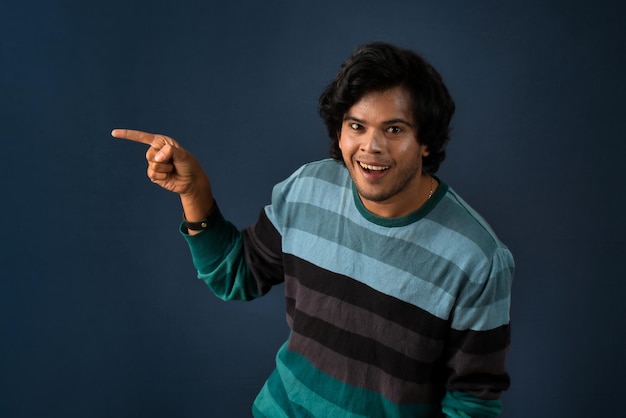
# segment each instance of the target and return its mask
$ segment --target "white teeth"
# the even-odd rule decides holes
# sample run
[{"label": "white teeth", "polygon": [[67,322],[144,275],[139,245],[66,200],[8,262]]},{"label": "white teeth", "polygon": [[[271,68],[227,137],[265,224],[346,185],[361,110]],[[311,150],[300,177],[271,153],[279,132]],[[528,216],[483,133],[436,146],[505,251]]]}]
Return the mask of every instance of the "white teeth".
[{"label": "white teeth", "polygon": [[369,170],[376,171],[380,171],[385,170],[389,168],[389,166],[376,166],[365,164],[361,162],[359,162],[359,165],[363,168]]}]

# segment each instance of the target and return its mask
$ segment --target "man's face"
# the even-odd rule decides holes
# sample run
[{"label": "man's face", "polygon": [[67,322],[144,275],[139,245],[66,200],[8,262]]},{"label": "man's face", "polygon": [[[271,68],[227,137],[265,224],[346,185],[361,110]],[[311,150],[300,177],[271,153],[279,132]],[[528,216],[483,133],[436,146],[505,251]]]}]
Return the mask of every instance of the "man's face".
[{"label": "man's face", "polygon": [[366,208],[375,214],[386,217],[396,217],[405,215],[419,208],[427,198],[431,185],[430,180],[422,180],[422,158],[429,154],[426,146],[420,145],[417,139],[417,127],[412,115],[411,106],[411,98],[404,88],[397,87],[381,92],[372,92],[365,95],[348,110],[344,117],[339,137],[339,145],[343,158],[362,201]]}]

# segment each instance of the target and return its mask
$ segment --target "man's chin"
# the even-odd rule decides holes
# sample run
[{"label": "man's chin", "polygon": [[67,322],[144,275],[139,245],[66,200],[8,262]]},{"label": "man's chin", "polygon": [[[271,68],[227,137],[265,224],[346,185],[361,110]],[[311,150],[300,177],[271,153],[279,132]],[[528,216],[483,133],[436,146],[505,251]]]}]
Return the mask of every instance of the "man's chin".
[{"label": "man's chin", "polygon": [[374,203],[382,203],[386,201],[391,197],[389,194],[382,191],[369,190],[358,185],[358,183],[354,183],[356,184],[357,193],[362,201],[368,201]]}]

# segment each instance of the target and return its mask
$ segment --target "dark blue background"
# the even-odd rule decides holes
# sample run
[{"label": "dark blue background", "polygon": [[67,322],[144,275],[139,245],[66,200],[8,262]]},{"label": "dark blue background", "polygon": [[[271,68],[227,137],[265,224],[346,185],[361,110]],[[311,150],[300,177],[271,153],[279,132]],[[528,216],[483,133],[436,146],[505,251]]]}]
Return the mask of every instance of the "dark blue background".
[{"label": "dark blue background", "polygon": [[145,177],[144,146],[110,138],[111,128],[126,127],[170,134],[198,156],[209,174],[224,213],[241,228],[251,223],[269,199],[271,187],[302,163],[327,156],[327,139],[316,109],[318,95],[350,52],[359,44],[376,39],[419,50],[440,70],[457,102],[453,139],[440,175],[486,218],[515,254],[517,265],[512,311],[513,343],[508,365],[514,382],[504,397],[505,418],[616,416],[623,412],[626,285],[622,265],[626,256],[624,99],[625,87],[625,8],[620,1],[380,1],[98,1],[23,1],[0,4],[0,123],[2,183],[0,273],[0,417],[247,417],[252,400],[273,367],[274,353],[286,336],[282,287],[253,303],[224,303],[215,298],[195,276],[188,250],[177,229],[181,213],[177,197],[151,184]]}]

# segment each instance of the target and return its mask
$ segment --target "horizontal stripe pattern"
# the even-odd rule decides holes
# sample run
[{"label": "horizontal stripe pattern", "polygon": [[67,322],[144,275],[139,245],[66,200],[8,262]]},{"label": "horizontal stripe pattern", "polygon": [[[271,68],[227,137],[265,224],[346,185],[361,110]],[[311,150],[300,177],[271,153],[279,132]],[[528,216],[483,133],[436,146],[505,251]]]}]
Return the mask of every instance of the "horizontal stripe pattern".
[{"label": "horizontal stripe pattern", "polygon": [[[328,375],[308,362],[302,355],[289,349],[285,343],[279,350],[276,361],[277,365],[276,370],[270,377],[255,402],[255,409],[265,411],[254,415],[258,417],[281,417],[285,410],[272,404],[286,395],[291,401],[288,412],[289,417],[433,417],[438,407],[427,403],[394,403],[383,397],[376,391],[369,390],[351,385]],[[355,370],[358,371],[362,368],[355,364]],[[313,340],[311,344],[316,345]]]},{"label": "horizontal stripe pattern", "polygon": [[[343,402],[329,402],[324,396],[326,391],[321,390],[317,387],[325,380],[321,379],[315,379],[315,385],[310,386],[296,376],[296,372],[301,371],[297,369],[293,369],[290,362],[285,362],[281,356],[277,356],[277,369],[284,386],[289,392],[291,402],[302,410],[310,411],[310,416],[315,417],[331,417],[362,418],[368,416],[342,407]],[[303,366],[307,364],[301,361],[297,363]],[[298,373],[298,376],[307,376],[302,373]],[[298,389],[289,391],[289,388],[296,388]]]},{"label": "horizontal stripe pattern", "polygon": [[[286,282],[289,320],[292,325],[295,315],[302,314],[308,318],[314,318],[325,324],[334,324],[341,329],[371,341],[375,341],[385,347],[392,348],[401,354],[420,362],[431,363],[437,360],[442,354],[443,340],[424,336],[394,321],[379,314],[332,296],[298,285],[296,280],[288,278]],[[379,304],[380,311],[387,307],[383,304]],[[396,304],[401,302],[396,300]],[[421,347],[417,351],[416,347]]]},{"label": "horizontal stripe pattern", "polygon": [[415,306],[377,291],[359,282],[326,270],[291,255],[285,255],[285,270],[294,276],[286,275],[287,316],[292,332],[289,342],[290,349],[301,354],[317,368],[337,379],[358,387],[376,391],[395,403],[414,403],[433,402],[434,388],[441,387],[446,368],[458,369],[455,379],[463,375],[472,375],[476,371],[499,376],[494,379],[499,391],[506,387],[504,357],[508,343],[508,327],[504,326],[490,331],[451,331],[448,323]]},{"label": "horizontal stripe pattern", "polygon": [[[378,291],[360,282],[353,280],[349,277],[340,275],[293,256],[285,255],[285,267],[289,274],[286,286],[287,297],[301,301],[300,292],[314,292],[321,294],[320,298],[334,298],[329,300],[340,300],[352,307],[357,307],[387,321],[395,323],[412,332],[434,340],[447,339],[449,323],[416,306]],[[332,306],[326,303],[322,306]]]},{"label": "horizontal stripe pattern", "polygon": [[352,196],[351,181],[344,168],[328,163],[318,163],[304,167],[298,174],[275,187],[271,206],[266,207],[266,216],[282,237],[283,264],[286,280],[287,315],[292,331],[288,348],[303,356],[313,367],[346,384],[380,393],[387,399],[398,404],[436,403],[442,394],[436,391],[445,379],[449,390],[467,390],[490,399],[508,386],[508,376],[504,368],[504,356],[508,347],[510,292],[513,264],[510,252],[501,244],[485,222],[450,189],[442,184],[435,201],[420,219],[405,223],[398,221],[391,227],[383,222],[377,223],[375,217],[361,215],[358,202]]},{"label": "horizontal stripe pattern", "polygon": [[[351,248],[315,234],[297,229],[289,229],[284,232],[291,238],[285,243],[284,251],[289,254],[296,254],[306,260],[323,268],[359,281],[383,293],[419,307],[444,320],[449,319],[455,308],[453,327],[460,329],[471,328],[477,330],[494,328],[508,322],[509,294],[510,283],[503,274],[502,281],[498,276],[489,282],[488,294],[484,292],[484,283],[472,284],[467,275],[454,264],[429,252],[418,246],[405,242],[395,246],[396,250],[392,251],[394,244],[383,239],[379,242],[372,236]],[[483,266],[484,275],[488,277],[490,269],[487,265]],[[465,294],[460,292],[460,287],[464,283]],[[375,248],[381,248],[380,254],[375,254]],[[436,279],[430,279],[430,274],[436,274]],[[359,246],[365,247],[368,249],[361,252]],[[505,269],[499,272],[509,273]],[[354,260],[361,260],[357,264]]]},{"label": "horizontal stripe pattern", "polygon": [[[315,339],[294,333],[289,341],[288,349],[300,354],[318,370],[322,370],[329,376],[325,379],[333,378],[339,382],[358,388],[382,395],[378,402],[389,401],[395,404],[435,404],[439,396],[432,391],[437,387],[430,381],[422,383],[407,380],[403,380],[381,368],[373,366],[366,361],[339,353],[330,349]],[[365,350],[369,347],[365,346],[361,350]]]},{"label": "horizontal stripe pattern", "polygon": [[[482,401],[496,400],[510,382],[503,363],[509,344],[509,322],[510,287],[514,267],[511,255],[481,218],[442,182],[429,204],[410,216],[389,222],[364,214],[362,205],[352,194],[351,181],[345,168],[331,160],[305,166],[274,189],[271,205],[261,212],[258,222],[233,241],[233,246],[215,244],[218,238],[232,235],[232,227],[224,221],[188,240],[201,277],[225,299],[248,298],[264,294],[273,286],[284,281],[290,337],[277,356],[277,366],[257,398],[252,411],[256,417],[378,416],[401,417],[433,417],[440,408],[444,393],[464,393],[462,403],[469,416]],[[222,259],[204,255],[204,248],[223,248]]]},{"label": "horizontal stripe pattern", "polygon": [[443,289],[429,282],[418,278],[379,260],[370,258],[355,251],[335,243],[310,234],[294,231],[291,250],[303,256],[308,262],[318,265],[322,268],[347,277],[351,277],[383,294],[402,300],[410,304],[421,307],[435,316],[444,320],[448,319],[454,304],[454,297]]},{"label": "horizontal stripe pattern", "polygon": [[[460,199],[448,188],[437,206],[418,222],[400,227],[390,228],[374,224],[360,215],[351,197],[349,176],[335,175],[334,180],[319,164],[299,174],[303,177],[290,179],[275,188],[273,205],[266,208],[267,215],[283,237],[283,252],[295,255],[324,268],[360,281],[382,292],[420,307],[442,319],[452,318],[454,328],[480,330],[490,329],[508,322],[509,298],[513,265],[510,253],[471,210],[461,204]],[[441,224],[446,218],[453,220],[450,228]],[[316,180],[314,176],[320,174],[325,176],[323,181]],[[488,292],[484,292],[485,283],[489,284]],[[297,180],[299,186],[295,187],[291,183]],[[338,203],[334,196],[341,196]],[[360,264],[351,261],[362,260]]]}]

